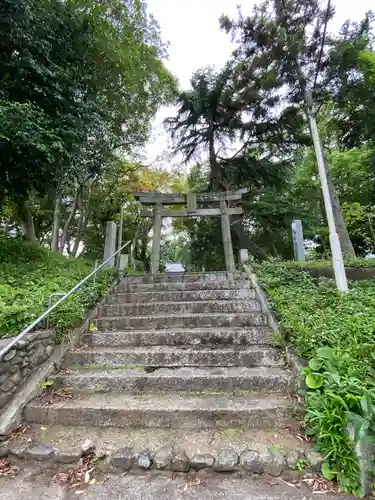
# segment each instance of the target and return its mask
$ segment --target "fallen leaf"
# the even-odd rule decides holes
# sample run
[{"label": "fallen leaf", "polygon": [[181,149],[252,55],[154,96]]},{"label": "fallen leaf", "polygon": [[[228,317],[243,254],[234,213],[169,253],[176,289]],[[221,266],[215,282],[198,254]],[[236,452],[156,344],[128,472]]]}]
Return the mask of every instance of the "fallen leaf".
[{"label": "fallen leaf", "polygon": [[41,426],[40,429],[43,430],[43,431],[49,429],[47,427]]},{"label": "fallen leaf", "polygon": [[84,481],[86,484],[90,482],[90,475],[89,471],[86,471],[84,475]]},{"label": "fallen leaf", "polygon": [[20,468],[14,465],[12,465],[6,460],[0,460],[0,476],[14,477],[16,475],[20,472]]}]

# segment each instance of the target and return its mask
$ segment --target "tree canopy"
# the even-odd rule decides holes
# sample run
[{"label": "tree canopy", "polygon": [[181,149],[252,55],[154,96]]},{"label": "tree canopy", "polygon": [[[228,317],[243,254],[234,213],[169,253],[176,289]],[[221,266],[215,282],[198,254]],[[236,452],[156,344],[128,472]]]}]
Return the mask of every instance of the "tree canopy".
[{"label": "tree canopy", "polygon": [[[3,203],[10,203],[27,239],[37,240],[32,212],[38,199],[47,197],[52,208],[73,196],[74,202],[71,211],[73,216],[82,200],[82,191],[122,157],[131,154],[147,140],[152,118],[159,106],[170,101],[175,92],[175,80],[163,64],[166,48],[155,20],[148,14],[145,3],[138,0],[126,2],[119,0],[4,0],[0,6],[0,193]],[[56,206],[55,215],[59,213],[63,207]]]},{"label": "tree canopy", "polygon": [[[177,99],[177,115],[166,121],[178,151],[184,153],[186,161],[191,163],[198,152],[200,164],[205,156],[209,169],[207,189],[218,190],[249,187],[244,203],[245,213],[241,221],[235,216],[232,221],[232,238],[237,248],[246,247],[257,258],[264,258],[268,255],[292,257],[292,246],[290,224],[294,218],[302,218],[307,237],[320,242],[322,252],[328,251],[325,214],[320,191],[316,181],[317,169],[309,127],[306,92],[312,90],[318,114],[318,120],[326,157],[326,169],[336,225],[345,258],[351,258],[371,251],[368,236],[361,238],[353,225],[353,218],[359,217],[358,206],[353,204],[360,203],[362,216],[365,205],[358,200],[349,199],[349,192],[342,189],[343,169],[338,176],[336,152],[351,148],[356,158],[373,157],[373,108],[370,104],[374,90],[373,15],[369,12],[360,23],[346,22],[338,34],[330,33],[329,23],[336,13],[329,2],[327,7],[315,0],[300,3],[296,0],[265,0],[254,7],[253,12],[246,17],[239,8],[236,18],[223,15],[220,20],[221,29],[232,36],[235,46],[232,56],[222,69],[202,68],[192,76],[191,89],[181,91]],[[355,193],[363,192],[358,176],[352,178]],[[371,160],[364,169],[367,183],[370,177]],[[307,157],[311,168],[306,171]],[[367,234],[371,226],[367,223]]]}]

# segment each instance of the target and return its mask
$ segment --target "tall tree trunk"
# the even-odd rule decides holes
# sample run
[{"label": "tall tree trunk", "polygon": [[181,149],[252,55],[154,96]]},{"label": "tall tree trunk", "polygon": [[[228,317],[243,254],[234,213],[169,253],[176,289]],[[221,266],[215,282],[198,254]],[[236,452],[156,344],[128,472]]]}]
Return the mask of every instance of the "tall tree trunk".
[{"label": "tall tree trunk", "polygon": [[267,259],[268,254],[252,241],[250,236],[244,228],[242,224],[242,215],[231,215],[231,230],[235,235],[238,241],[240,249],[247,249],[255,258],[262,259]]},{"label": "tall tree trunk", "polygon": [[84,208],[83,203],[82,196],[79,196],[78,206],[79,214],[79,219],[78,221],[77,228],[72,251],[72,255],[75,257],[78,251],[78,249],[81,239],[83,225],[84,219]]},{"label": "tall tree trunk", "polygon": [[324,153],[325,167],[328,185],[336,228],[337,233],[341,244],[342,251],[344,258],[351,259],[351,260],[356,258],[355,251],[350,238],[342,212],[339,199],[335,188],[329,166],[326,158]]},{"label": "tall tree trunk", "polygon": [[65,223],[61,237],[59,250],[61,254],[62,253],[63,253],[68,235],[69,227],[73,218],[75,215],[77,209],[78,203],[79,193],[79,189],[77,188],[75,196],[71,209],[70,213]]},{"label": "tall tree trunk", "polygon": [[23,236],[28,240],[36,243],[37,241],[34,223],[34,221],[26,201],[24,199],[20,199],[16,201],[16,209],[18,218],[21,223]]},{"label": "tall tree trunk", "polygon": [[221,184],[221,177],[220,166],[218,165],[215,148],[214,139],[214,134],[212,130],[210,130],[209,149],[209,158],[211,173],[212,185],[213,191],[219,191]]},{"label": "tall tree trunk", "polygon": [[73,249],[72,254],[75,258],[76,257],[79,249],[79,245],[84,237],[88,226],[90,213],[90,204],[92,192],[92,184],[93,183],[89,182],[88,187],[88,194],[87,196],[86,209],[83,202],[82,195],[80,198],[81,202],[80,207],[80,218],[77,231]]},{"label": "tall tree trunk", "polygon": [[51,245],[51,250],[58,251],[59,247],[59,241],[60,219],[60,197],[61,196],[57,195],[55,200],[55,204],[53,218],[52,230]]}]

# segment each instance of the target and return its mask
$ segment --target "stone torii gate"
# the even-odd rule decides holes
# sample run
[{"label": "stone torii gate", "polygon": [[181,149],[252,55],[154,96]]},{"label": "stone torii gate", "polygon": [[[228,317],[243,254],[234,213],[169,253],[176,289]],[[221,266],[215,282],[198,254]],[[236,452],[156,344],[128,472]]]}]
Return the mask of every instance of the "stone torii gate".
[{"label": "stone torii gate", "polygon": [[[233,201],[241,202],[244,190],[235,192],[187,193],[171,193],[143,192],[133,193],[134,198],[144,205],[154,205],[153,211],[141,211],[141,217],[154,217],[154,225],[151,260],[151,273],[155,276],[159,271],[161,234],[162,220],[163,217],[189,217],[212,216],[221,216],[222,235],[226,267],[227,272],[235,272],[235,265],[230,227],[229,215],[244,213],[242,207],[232,207],[228,206],[228,202]],[[163,205],[186,205],[186,208],[179,210],[164,209]],[[217,207],[203,208],[203,204],[217,205]]]}]

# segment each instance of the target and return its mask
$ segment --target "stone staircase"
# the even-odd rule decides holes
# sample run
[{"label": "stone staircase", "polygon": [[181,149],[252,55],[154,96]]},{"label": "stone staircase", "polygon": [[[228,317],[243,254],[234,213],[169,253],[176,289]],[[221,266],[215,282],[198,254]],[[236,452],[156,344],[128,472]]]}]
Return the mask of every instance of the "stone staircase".
[{"label": "stone staircase", "polygon": [[[167,446],[182,447],[191,456],[217,455],[217,465],[224,445],[238,455],[234,466],[241,461],[238,457],[250,447],[256,455],[273,447],[280,452],[276,461],[285,463],[286,452],[294,452],[303,445],[288,431],[293,425],[292,404],[288,393],[292,386],[292,375],[284,367],[282,353],[268,344],[270,329],[249,281],[242,274],[230,275],[223,273],[187,274],[182,276],[130,277],[123,280],[100,308],[96,321],[97,331],[83,334],[80,346],[68,352],[62,369],[54,378],[54,389],[67,389],[70,395],[68,399],[58,397],[47,402],[40,397],[30,402],[24,412],[25,421],[33,425],[42,441],[58,447],[76,446],[77,439],[91,438],[98,448],[108,450],[113,454],[120,448],[131,447],[134,458],[145,449],[149,450],[151,466],[153,456],[158,469],[156,453]],[[44,433],[39,430],[41,425],[49,428]]]}]

